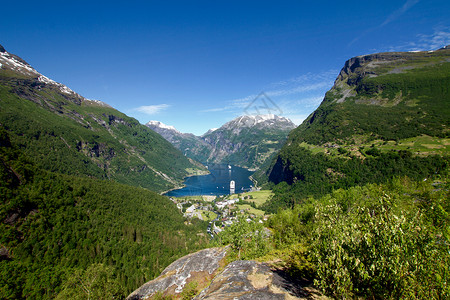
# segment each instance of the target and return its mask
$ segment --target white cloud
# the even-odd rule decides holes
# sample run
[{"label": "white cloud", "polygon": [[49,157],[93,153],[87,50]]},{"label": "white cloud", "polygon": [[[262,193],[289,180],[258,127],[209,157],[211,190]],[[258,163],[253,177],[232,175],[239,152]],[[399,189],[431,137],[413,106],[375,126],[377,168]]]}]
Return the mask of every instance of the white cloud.
[{"label": "white cloud", "polygon": [[418,36],[419,38],[419,43],[417,49],[413,49],[416,50],[434,50],[450,44],[450,28],[437,28],[433,33],[429,35],[425,35],[423,34]]},{"label": "white cloud", "polygon": [[227,109],[227,107],[222,107],[218,108],[214,108],[202,110],[200,112],[206,113],[211,112],[215,112],[226,111]]},{"label": "white cloud", "polygon": [[222,107],[212,108],[199,111],[203,113],[214,112],[234,112],[237,110],[241,110],[245,109],[251,101],[257,97],[257,95],[250,95],[243,98],[242,98],[226,101],[226,105]]},{"label": "white cloud", "polygon": [[270,97],[283,96],[297,94],[304,92],[312,91],[327,87],[330,87],[330,82],[320,82],[318,83],[314,83],[303,85],[297,86],[287,89],[269,91],[265,93]]},{"label": "white cloud", "polygon": [[402,7],[392,13],[386,18],[384,22],[379,25],[379,27],[382,27],[393,21],[394,21],[397,19],[413,6],[419,2],[419,0],[407,0]]},{"label": "white cloud", "polygon": [[148,115],[153,115],[157,114],[166,109],[170,107],[170,105],[166,104],[157,104],[159,105],[155,105],[141,106],[137,108],[133,109],[133,111],[136,111],[147,114]]},{"label": "white cloud", "polygon": [[[325,93],[332,85],[338,73],[338,70],[330,70],[315,74],[309,73],[301,75],[288,79],[272,83],[268,85],[267,89],[263,90],[265,96],[283,111],[283,115],[289,111],[290,114],[304,115],[312,108],[316,108],[322,100]],[[244,97],[226,101],[224,106],[202,110],[201,112],[206,113],[216,112],[231,113],[238,115],[243,114],[245,109],[261,94],[253,94]]]},{"label": "white cloud", "polygon": [[303,105],[307,107],[311,107],[316,108],[322,101],[324,97],[322,94],[321,96],[317,96],[304,98],[298,100],[297,103],[299,105]]},{"label": "white cloud", "polygon": [[330,69],[332,70],[325,71],[318,73],[311,73],[311,72],[285,80],[273,83],[270,85],[272,89],[274,89],[281,86],[298,85],[303,84],[310,84],[314,82],[329,81],[335,78],[337,74],[338,70]]},{"label": "white cloud", "polygon": [[420,51],[435,50],[450,44],[450,27],[439,26],[434,29],[433,33],[429,34],[421,34],[417,35],[417,40],[407,43],[401,45],[388,47],[387,51]]}]

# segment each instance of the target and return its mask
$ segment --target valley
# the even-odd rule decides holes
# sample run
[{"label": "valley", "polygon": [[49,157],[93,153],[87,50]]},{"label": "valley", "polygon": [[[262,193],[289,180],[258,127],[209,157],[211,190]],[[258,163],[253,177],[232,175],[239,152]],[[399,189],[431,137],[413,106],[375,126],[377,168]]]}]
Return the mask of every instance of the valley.
[{"label": "valley", "polygon": [[226,123],[219,128],[209,130],[200,137],[192,134],[181,133],[172,126],[169,126],[157,121],[150,121],[145,125],[160,134],[188,157],[196,160],[205,164],[231,164],[246,168],[254,171],[270,161],[286,140],[289,132],[296,127],[294,123],[286,118],[271,114],[265,115],[244,115]]},{"label": "valley", "polygon": [[[359,56],[347,60],[318,107],[298,127],[286,117],[270,114],[242,115],[200,136],[184,133],[159,121],[150,121],[145,125],[101,101],[88,99],[43,75],[22,59],[0,46],[0,250],[0,296],[5,299],[145,299],[205,299],[266,296],[281,298],[315,297],[381,299],[388,298],[449,298],[450,232],[449,172],[450,160],[450,50],[448,46],[434,51],[381,53]],[[199,263],[193,260],[203,248],[209,260],[218,255],[214,271],[196,271]],[[230,292],[230,278],[236,277],[243,282]],[[184,272],[170,269],[180,263]]]}]

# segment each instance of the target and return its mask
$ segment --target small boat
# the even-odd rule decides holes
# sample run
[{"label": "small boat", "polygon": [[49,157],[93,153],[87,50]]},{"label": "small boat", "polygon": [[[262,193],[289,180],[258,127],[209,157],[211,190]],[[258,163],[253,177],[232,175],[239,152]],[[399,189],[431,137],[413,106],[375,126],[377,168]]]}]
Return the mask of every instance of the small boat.
[{"label": "small boat", "polygon": [[231,165],[228,165],[228,169],[231,169],[232,168]]}]

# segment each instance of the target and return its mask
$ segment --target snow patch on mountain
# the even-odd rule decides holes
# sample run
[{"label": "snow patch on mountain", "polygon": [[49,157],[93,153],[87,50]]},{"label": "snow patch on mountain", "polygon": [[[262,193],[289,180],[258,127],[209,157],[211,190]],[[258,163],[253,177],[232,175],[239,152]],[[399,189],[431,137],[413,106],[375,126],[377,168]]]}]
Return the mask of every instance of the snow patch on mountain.
[{"label": "snow patch on mountain", "polygon": [[295,127],[295,125],[292,121],[285,117],[281,117],[273,114],[267,114],[263,115],[244,115],[226,123],[223,127],[228,128],[234,127],[235,128],[244,127],[265,126],[269,127],[274,125],[278,126]]},{"label": "snow patch on mountain", "polygon": [[215,131],[219,129],[217,128],[212,128],[210,129],[205,133],[202,135],[200,136],[203,137],[214,132]]},{"label": "snow patch on mountain", "polygon": [[95,104],[99,105],[100,106],[112,108],[110,105],[104,102],[99,100],[87,99],[85,97],[84,101],[88,103]]},{"label": "snow patch on mountain", "polygon": [[0,61],[2,61],[2,65],[5,65],[7,69],[8,68],[24,75],[32,76],[39,75],[39,73],[33,68],[29,65],[23,61],[22,61],[15,56],[5,51],[6,52],[0,52]]},{"label": "snow patch on mountain", "polygon": [[165,124],[159,121],[151,120],[145,125],[150,126],[155,126],[160,128],[174,131],[178,133],[180,133],[174,126],[168,125]]},{"label": "snow patch on mountain", "polygon": [[48,84],[56,84],[56,82],[47,77],[43,75],[41,75],[38,77],[38,81]]},{"label": "snow patch on mountain", "polygon": [[60,89],[61,92],[72,95],[79,95],[66,86],[60,83],[58,83],[51,79],[43,75],[41,75],[38,77],[38,81],[48,84],[56,86]]},{"label": "snow patch on mountain", "polygon": [[9,69],[13,71],[21,74],[27,76],[35,78],[40,82],[51,85],[56,86],[62,92],[66,94],[72,95],[83,98],[82,97],[66,86],[64,84],[58,83],[51,79],[41,74],[32,67],[22,59],[14,55],[9,53],[2,47],[4,51],[0,51],[0,61],[1,69]]}]

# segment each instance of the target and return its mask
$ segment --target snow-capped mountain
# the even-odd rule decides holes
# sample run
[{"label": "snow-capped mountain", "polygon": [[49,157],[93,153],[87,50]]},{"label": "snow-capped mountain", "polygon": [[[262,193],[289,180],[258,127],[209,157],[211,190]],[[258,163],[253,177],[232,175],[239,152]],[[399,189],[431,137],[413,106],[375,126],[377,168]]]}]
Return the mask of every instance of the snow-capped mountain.
[{"label": "snow-capped mountain", "polygon": [[199,137],[192,134],[181,133],[172,126],[166,125],[158,121],[150,121],[146,125],[161,135],[188,156],[203,163],[224,163],[237,165],[253,169],[257,169],[264,163],[271,159],[281,147],[286,139],[289,132],[297,126],[287,118],[271,114],[265,115],[245,115],[228,122],[219,128],[210,129],[203,135]]},{"label": "snow-capped mountain", "polygon": [[147,123],[148,126],[155,126],[162,129],[172,130],[178,132],[180,131],[176,130],[174,126],[167,125],[163,123],[158,121],[154,121],[152,120]]},{"label": "snow-capped mountain", "polygon": [[202,137],[207,135],[217,130],[219,128],[212,128],[210,129],[205,133],[200,137]]},{"label": "snow-capped mountain", "polygon": [[19,57],[13,54],[7,52],[4,47],[0,45],[0,69],[6,71],[10,71],[15,74],[19,74],[26,78],[34,78],[38,84],[54,87],[62,93],[75,98],[80,101],[86,102],[88,104],[93,104],[110,107],[109,105],[99,100],[92,100],[85,98],[72,90],[65,85],[57,82],[45,76],[40,73],[29,64],[25,61]]},{"label": "snow-capped mountain", "polygon": [[213,148],[207,160],[209,162],[217,162],[234,164],[252,169],[257,169],[263,164],[271,159],[283,145],[290,131],[297,126],[287,118],[271,114],[265,115],[246,115],[238,117],[233,120],[228,122],[218,129],[201,137]]},{"label": "snow-capped mountain", "polygon": [[272,114],[266,114],[264,115],[244,115],[237,118],[224,124],[220,129],[232,129],[234,134],[237,134],[245,128],[256,128],[261,129],[265,128],[269,130],[293,130],[296,126],[292,121],[287,118],[279,116]]}]

